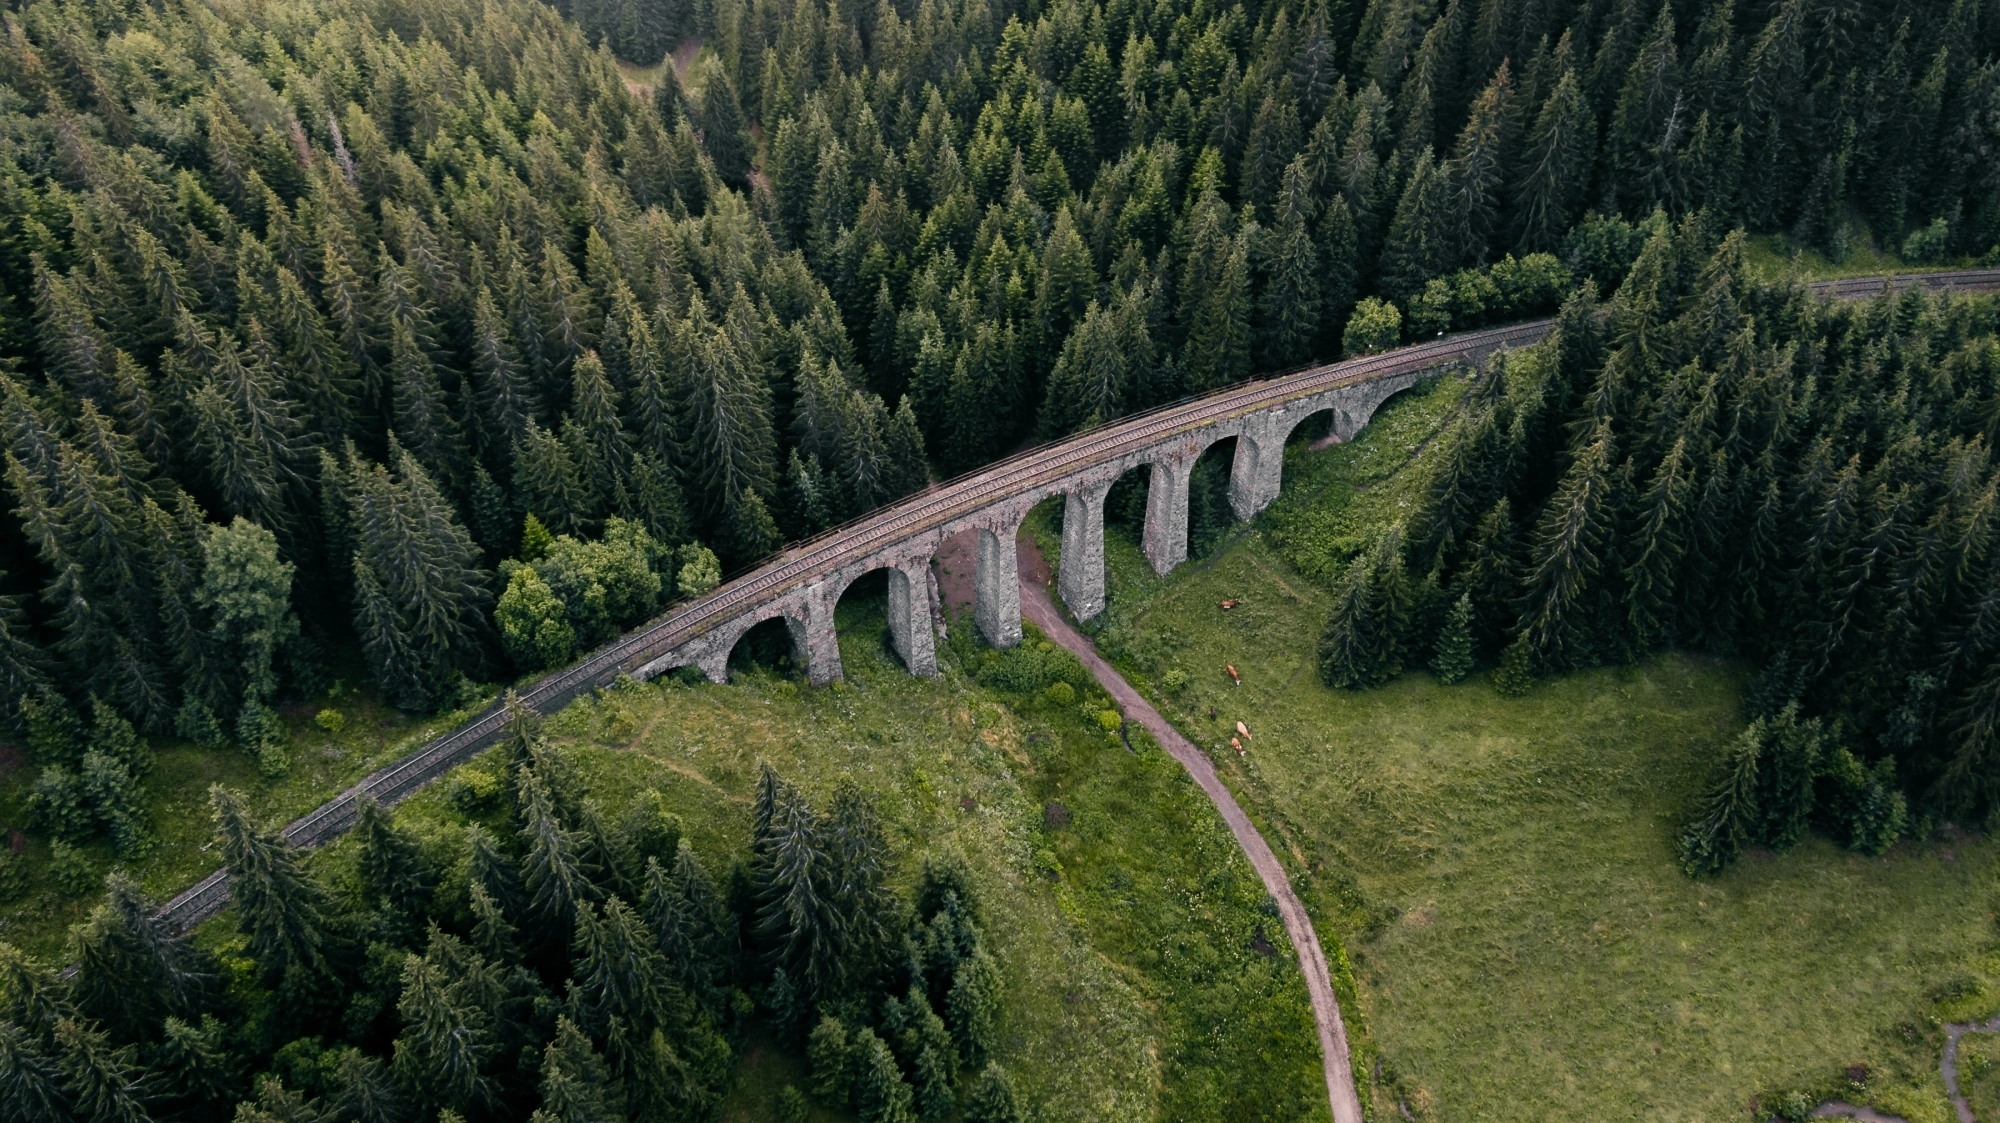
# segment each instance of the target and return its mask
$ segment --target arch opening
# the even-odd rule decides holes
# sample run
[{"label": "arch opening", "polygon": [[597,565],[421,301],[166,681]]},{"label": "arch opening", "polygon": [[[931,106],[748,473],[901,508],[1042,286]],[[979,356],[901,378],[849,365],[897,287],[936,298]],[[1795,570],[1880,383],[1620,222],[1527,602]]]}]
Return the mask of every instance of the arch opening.
[{"label": "arch opening", "polygon": [[835,628],[840,644],[842,666],[847,673],[901,668],[902,660],[897,648],[892,619],[898,598],[896,592],[908,593],[909,579],[893,567],[881,566],[863,573],[848,584],[836,602],[834,614]]},{"label": "arch opening", "polygon": [[1188,553],[1190,557],[1206,556],[1238,521],[1229,498],[1238,443],[1237,437],[1229,436],[1211,443],[1197,459],[1189,477],[1188,490]]},{"label": "arch opening", "polygon": [[1298,422],[1287,435],[1285,446],[1288,452],[1296,447],[1317,451],[1341,442],[1336,429],[1337,414],[1333,408],[1327,407],[1315,411]]},{"label": "arch opening", "polygon": [[740,674],[761,674],[787,678],[802,678],[806,669],[801,638],[803,626],[782,615],[765,618],[744,631],[731,647],[727,662],[729,676],[732,681]]}]

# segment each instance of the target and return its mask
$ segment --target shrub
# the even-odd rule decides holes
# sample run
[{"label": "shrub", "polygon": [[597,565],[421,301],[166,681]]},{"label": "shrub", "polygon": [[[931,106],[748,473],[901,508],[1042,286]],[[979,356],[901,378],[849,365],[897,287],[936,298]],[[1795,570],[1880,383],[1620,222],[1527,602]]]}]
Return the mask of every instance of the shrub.
[{"label": "shrub", "polygon": [[316,725],[329,735],[337,735],[345,729],[345,716],[340,710],[328,707],[319,710],[314,719]]},{"label": "shrub", "polygon": [[52,843],[52,858],[49,870],[50,877],[60,892],[73,897],[90,892],[98,883],[98,872],[94,864],[80,847],[59,840]]},{"label": "shrub", "polygon": [[288,736],[281,719],[277,713],[259,702],[247,700],[238,715],[237,737],[240,744],[256,758],[263,776],[274,778],[284,775],[289,767],[287,748]]},{"label": "shrub", "polygon": [[27,886],[26,860],[22,857],[6,850],[0,850],[0,901],[13,900],[22,894]]},{"label": "shrub", "polygon": [[1343,354],[1348,357],[1377,353],[1394,347],[1401,340],[1402,314],[1394,304],[1372,297],[1361,299],[1347,323],[1343,337]]},{"label": "shrub", "polygon": [[679,548],[679,567],[676,585],[679,596],[685,599],[699,597],[719,586],[721,579],[720,563],[716,555],[706,547],[698,543],[692,543]]},{"label": "shrub", "polygon": [[1098,725],[1107,733],[1116,733],[1123,726],[1123,717],[1114,709],[1105,709],[1097,712],[1095,719]]},{"label": "shrub", "polygon": [[793,1085],[787,1084],[779,1091],[777,1107],[779,1123],[807,1123],[809,1107],[804,1095]]},{"label": "shrub", "polygon": [[1946,220],[1940,216],[1927,226],[1912,232],[1904,241],[1902,255],[1908,262],[1919,264],[1936,264],[1945,261],[1949,256],[1951,230]]},{"label": "shrub", "polygon": [[1037,693],[1058,682],[1069,684],[1073,688],[1087,680],[1081,663],[1069,653],[1046,642],[1026,644],[1010,649],[998,649],[986,652],[976,676],[982,686],[1020,694]]},{"label": "shrub", "polygon": [[496,805],[505,785],[499,776],[480,768],[463,768],[454,773],[448,789],[448,799],[455,808],[468,815],[478,814]]},{"label": "shrub", "polygon": [[1162,678],[1161,682],[1162,690],[1171,695],[1179,695],[1188,687],[1190,680],[1188,673],[1183,670],[1176,668],[1166,672]]},{"label": "shrub", "polygon": [[1047,686],[1042,692],[1043,698],[1056,706],[1067,706],[1073,704],[1075,697],[1075,690],[1069,683],[1058,681]]},{"label": "shrub", "polygon": [[59,765],[50,764],[44,767],[35,782],[29,797],[29,810],[34,822],[54,838],[71,842],[81,841],[93,834],[96,824],[95,813],[88,801],[82,778],[77,772]]},{"label": "shrub", "polygon": [[1412,339],[1421,339],[1441,334],[1451,328],[1453,321],[1453,286],[1451,281],[1444,278],[1432,278],[1423,291],[1410,298],[1408,305],[1407,323]]},{"label": "shrub", "polygon": [[531,566],[518,564],[512,571],[507,588],[499,599],[495,614],[504,650],[517,666],[532,671],[565,664],[576,654],[577,641],[565,607]]}]

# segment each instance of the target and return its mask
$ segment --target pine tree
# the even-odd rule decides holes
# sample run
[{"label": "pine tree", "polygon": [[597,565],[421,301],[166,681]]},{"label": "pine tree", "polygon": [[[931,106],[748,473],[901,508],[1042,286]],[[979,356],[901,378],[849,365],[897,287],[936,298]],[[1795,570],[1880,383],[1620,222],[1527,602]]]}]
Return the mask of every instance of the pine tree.
[{"label": "pine tree", "polygon": [[325,930],[323,894],[316,882],[300,867],[294,847],[280,835],[254,825],[240,795],[218,784],[210,787],[210,805],[216,825],[216,837],[225,862],[239,930],[249,938],[249,950],[271,983],[293,970],[316,971],[322,968],[329,938]]},{"label": "pine tree", "polygon": [[1486,259],[1490,236],[1499,228],[1504,186],[1508,179],[1514,91],[1509,63],[1504,59],[1471,107],[1447,169],[1452,192],[1451,208],[1457,224],[1455,250],[1459,263],[1476,263]]},{"label": "pine tree", "polygon": [[590,1041],[568,1017],[558,1017],[555,1037],[545,1049],[542,1063],[541,1106],[534,1117],[557,1123],[623,1123],[622,1099],[602,1059]]},{"label": "pine tree", "polygon": [[1680,862],[1689,877],[1718,873],[1739,855],[1743,847],[1756,839],[1758,810],[1755,805],[1764,730],[1762,721],[1754,722],[1729,746],[1718,774],[1697,804],[1694,816],[1679,838]]},{"label": "pine tree", "polygon": [[996,1041],[995,1015],[999,999],[1000,978],[998,965],[983,947],[976,947],[955,966],[946,1004],[952,1035],[960,1057],[968,1067],[980,1067],[990,1056]]},{"label": "pine tree", "polygon": [[394,1068],[405,1084],[427,1104],[457,1112],[483,1108],[493,1103],[498,1091],[495,1081],[482,1071],[492,1060],[495,1047],[492,1025],[486,1012],[466,999],[439,964],[413,954],[404,956],[397,1009],[403,1027],[394,1044]]},{"label": "pine tree", "polygon": [[525,768],[520,771],[519,786],[525,823],[521,833],[528,850],[523,869],[530,914],[546,925],[555,936],[566,941],[580,905],[595,899],[596,893],[581,855],[584,843],[578,833],[563,826],[556,816],[554,797],[547,782],[532,769]]},{"label": "pine tree", "polygon": [[166,1017],[197,1018],[217,983],[219,968],[211,956],[157,915],[136,884],[121,872],[115,872],[107,879],[105,899],[71,935],[69,955],[77,970],[68,987],[79,1012],[94,1019],[118,1040],[132,1042],[151,1037]]},{"label": "pine tree", "polygon": [[1024,1115],[1018,1104],[1009,1078],[997,1062],[988,1062],[968,1096],[964,1117],[967,1123],[1023,1123]]},{"label": "pine tree", "polygon": [[145,1071],[138,1065],[130,1047],[114,1048],[103,1033],[75,1019],[64,1018],[56,1023],[54,1037],[59,1050],[59,1061],[78,1123],[150,1123],[151,1117],[144,1105],[148,1095]]},{"label": "pine tree", "polygon": [[1526,142],[1514,197],[1517,247],[1523,252],[1550,250],[1558,245],[1588,187],[1588,180],[1595,154],[1595,124],[1574,71],[1565,68],[1542,106]]},{"label": "pine tree", "polygon": [[181,1100],[199,1106],[218,1106],[227,1102],[236,1092],[236,1059],[228,1052],[224,1024],[212,1014],[205,1014],[196,1025],[171,1016],[163,1021],[161,1043],[155,1056],[154,1068],[164,1079],[172,1094]]},{"label": "pine tree", "polygon": [[396,826],[390,813],[366,793],[357,799],[357,813],[353,832],[357,840],[356,871],[364,897],[375,908],[386,909],[413,923],[421,917],[428,904],[433,880],[418,844]]},{"label": "pine tree", "polygon": [[1431,666],[1440,682],[1449,685],[1462,681],[1474,667],[1472,630],[1473,610],[1471,595],[1464,592],[1453,604],[1439,633]]},{"label": "pine tree", "polygon": [[47,1056],[24,1028],[10,1022],[0,1022],[0,1113],[9,1120],[21,1123],[68,1123],[76,1118],[71,1112],[60,1069],[54,1060]]}]

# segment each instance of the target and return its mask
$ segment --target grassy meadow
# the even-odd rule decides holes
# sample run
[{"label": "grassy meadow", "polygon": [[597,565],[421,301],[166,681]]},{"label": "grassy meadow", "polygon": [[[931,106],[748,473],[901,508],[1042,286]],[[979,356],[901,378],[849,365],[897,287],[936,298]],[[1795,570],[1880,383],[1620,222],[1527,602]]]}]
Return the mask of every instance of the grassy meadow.
[{"label": "grassy meadow", "polygon": [[[1680,653],[1542,682],[1522,698],[1500,697],[1482,674],[1451,688],[1414,669],[1378,692],[1334,692],[1317,681],[1313,653],[1334,578],[1374,525],[1399,517],[1422,480],[1429,437],[1452,416],[1463,382],[1447,377],[1397,399],[1354,443],[1314,452],[1300,441],[1288,452],[1286,493],[1265,517],[1162,581],[1147,569],[1129,532],[1111,534],[1111,601],[1098,640],[1186,733],[1211,749],[1225,776],[1294,870],[1323,938],[1344,943],[1356,976],[1357,1066],[1372,1075],[1375,1117],[1453,1120],[1740,1120],[1792,1093],[1871,1104],[1921,1123],[1952,1119],[1937,1070],[1941,1023],[2000,1010],[2000,848],[1983,834],[1948,825],[1870,860],[1814,838],[1784,856],[1755,851],[1721,878],[1691,882],[1676,868],[1671,844],[1691,796],[1741,722],[1744,667]],[[1238,719],[1253,733],[1241,758],[1226,745]],[[1188,680],[1177,693],[1164,686],[1175,669]]]}]

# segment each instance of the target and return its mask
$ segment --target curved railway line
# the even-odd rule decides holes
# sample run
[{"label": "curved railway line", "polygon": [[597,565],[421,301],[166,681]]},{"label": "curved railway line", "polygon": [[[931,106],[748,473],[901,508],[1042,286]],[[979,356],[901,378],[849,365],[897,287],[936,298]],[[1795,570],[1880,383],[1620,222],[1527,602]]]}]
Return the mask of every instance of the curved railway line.
[{"label": "curved railway line", "polygon": [[[552,714],[582,694],[634,672],[836,569],[867,559],[896,544],[1051,487],[1081,472],[1125,459],[1165,441],[1349,386],[1481,359],[1495,351],[1532,345],[1547,337],[1554,320],[1542,319],[1438,338],[1379,355],[1261,378],[1138,414],[1014,455],[790,547],[710,593],[678,606],[562,670],[549,674],[519,692],[520,701],[539,713]],[[362,795],[391,806],[497,741],[506,722],[504,706],[497,702],[458,728],[439,736],[287,826],[283,835],[296,846],[313,847],[332,840],[351,827]],[[1843,279],[1811,284],[1814,295],[1837,300],[1861,299],[1912,287],[1977,292],[2000,291],[2000,268]],[[227,874],[219,869],[162,906],[160,917],[184,928],[205,921],[228,906]],[[1345,1056],[1325,1058],[1338,1123],[1359,1122],[1358,1102]],[[1314,993],[1314,1009],[1324,1039],[1341,1018],[1331,996]],[[1324,958],[1316,964],[1301,962],[1308,979],[1326,977]],[[1345,1089],[1333,1087],[1336,1067]]]}]

